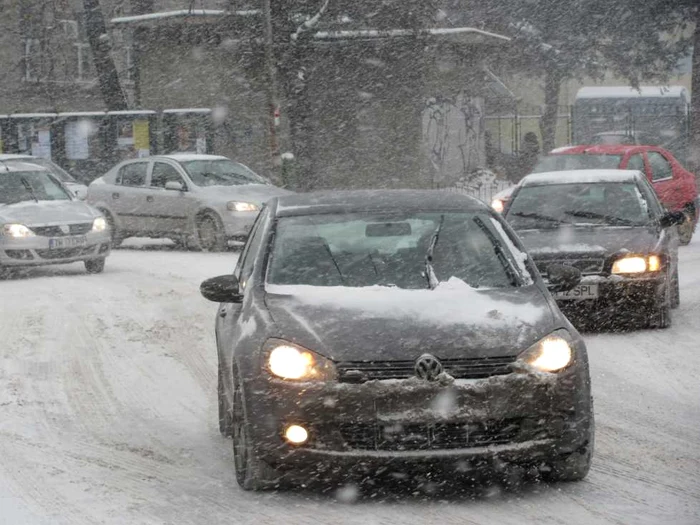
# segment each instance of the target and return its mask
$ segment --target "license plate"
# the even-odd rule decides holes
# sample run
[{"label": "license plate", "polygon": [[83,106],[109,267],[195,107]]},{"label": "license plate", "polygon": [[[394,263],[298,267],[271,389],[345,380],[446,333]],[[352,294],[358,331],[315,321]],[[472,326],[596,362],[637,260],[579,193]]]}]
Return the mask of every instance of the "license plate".
[{"label": "license plate", "polygon": [[49,249],[56,249],[76,247],[84,246],[87,244],[87,240],[85,236],[74,236],[76,237],[54,238],[49,239]]},{"label": "license plate", "polygon": [[555,299],[570,300],[580,300],[597,299],[599,295],[598,284],[583,284],[565,292],[556,292],[553,294]]}]

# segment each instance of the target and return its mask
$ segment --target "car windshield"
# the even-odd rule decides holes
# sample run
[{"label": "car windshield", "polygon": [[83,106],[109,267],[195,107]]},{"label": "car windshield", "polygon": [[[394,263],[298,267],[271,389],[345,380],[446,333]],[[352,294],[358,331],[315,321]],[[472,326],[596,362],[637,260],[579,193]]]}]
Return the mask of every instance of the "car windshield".
[{"label": "car windshield", "polygon": [[187,172],[195,185],[200,186],[230,186],[252,184],[268,184],[267,181],[245,166],[227,159],[217,159],[215,160],[201,160],[181,161],[181,164]]},{"label": "car windshield", "polygon": [[361,287],[377,285],[411,289],[428,288],[426,258],[433,241],[432,268],[439,283],[456,277],[474,288],[500,288],[518,286],[523,282],[515,263],[514,254],[500,247],[513,244],[502,239],[500,231],[487,214],[430,212],[383,215],[378,214],[322,215],[279,218],[267,278],[268,284]]},{"label": "car windshield", "polygon": [[539,173],[555,171],[577,170],[584,169],[614,169],[618,168],[622,159],[622,155],[608,155],[602,154],[598,155],[590,154],[558,154],[545,156],[539,159],[531,173]]},{"label": "car windshield", "polygon": [[584,225],[598,225],[629,226],[646,224],[649,220],[647,203],[636,185],[632,182],[620,183],[604,182],[606,183],[554,184],[522,187],[513,198],[505,218],[516,230],[558,228],[563,224]]},{"label": "car windshield", "polygon": [[25,201],[48,201],[71,200],[70,196],[61,185],[56,182],[47,172],[39,171],[30,171],[28,172],[10,172],[0,173],[0,204],[13,204]]},{"label": "car windshield", "polygon": [[67,182],[74,183],[76,182],[75,178],[71,176],[68,172],[50,160],[42,158],[36,157],[28,158],[22,162],[28,162],[32,164],[38,165],[47,169],[63,182]]}]

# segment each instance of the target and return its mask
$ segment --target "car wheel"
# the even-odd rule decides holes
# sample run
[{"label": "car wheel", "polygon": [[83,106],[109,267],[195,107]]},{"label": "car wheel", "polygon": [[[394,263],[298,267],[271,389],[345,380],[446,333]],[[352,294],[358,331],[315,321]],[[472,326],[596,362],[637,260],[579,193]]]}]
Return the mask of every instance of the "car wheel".
[{"label": "car wheel", "polygon": [[98,259],[92,259],[84,261],[86,271],[90,274],[96,274],[104,272],[105,262],[105,258],[100,258]]},{"label": "car wheel", "polygon": [[263,461],[256,457],[251,441],[249,428],[250,424],[246,415],[240,386],[235,385],[234,389],[232,417],[232,435],[235,471],[236,479],[241,488],[248,491],[255,491],[268,490],[279,487],[280,482],[278,473]]},{"label": "car wheel", "polygon": [[196,222],[196,240],[197,246],[201,251],[213,252],[224,251],[227,246],[225,234],[222,226],[217,218],[210,214],[206,214],[198,218]]},{"label": "car wheel", "polygon": [[678,273],[677,269],[675,273],[674,271],[674,276],[672,280],[671,297],[671,308],[675,309],[679,307],[680,303],[680,290]]},{"label": "car wheel", "polygon": [[695,217],[695,213],[692,209],[686,208],[684,211],[686,218],[685,222],[678,227],[679,243],[682,245],[688,245],[692,239],[696,225]]},{"label": "car wheel", "polygon": [[649,328],[665,329],[671,326],[672,287],[673,286],[672,281],[667,286],[665,296],[662,298],[656,298],[656,299],[651,312],[648,318],[648,324]]},{"label": "car wheel", "polygon": [[582,448],[567,456],[548,461],[545,471],[542,472],[542,478],[548,481],[555,482],[559,481],[566,482],[583,480],[587,475],[590,470],[595,443],[595,435],[594,424],[592,421],[588,441]]},{"label": "car wheel", "polygon": [[105,210],[100,210],[104,216],[108,224],[110,233],[111,245],[112,248],[116,248],[120,246],[125,237],[121,231],[117,228],[113,217],[110,213]]},{"label": "car wheel", "polygon": [[225,437],[232,437],[232,412],[226,401],[221,367],[219,365],[218,376],[218,404],[219,426],[220,433]]}]

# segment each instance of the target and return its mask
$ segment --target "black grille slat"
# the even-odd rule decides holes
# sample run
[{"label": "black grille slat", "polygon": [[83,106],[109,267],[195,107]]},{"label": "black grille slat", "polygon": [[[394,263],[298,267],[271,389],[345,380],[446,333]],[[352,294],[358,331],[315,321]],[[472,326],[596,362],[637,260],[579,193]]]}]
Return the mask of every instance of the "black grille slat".
[{"label": "black grille slat", "polygon": [[535,263],[539,271],[543,276],[547,277],[547,269],[550,264],[562,264],[572,266],[578,269],[582,275],[591,275],[600,274],[603,270],[605,263],[605,258],[580,258],[578,259],[541,259],[539,260],[535,259]]},{"label": "black grille slat", "polygon": [[81,247],[65,248],[45,250],[36,250],[36,253],[43,259],[57,259],[77,257],[83,255],[91,255],[95,250],[96,246],[88,246],[86,247]]},{"label": "black grille slat", "polygon": [[75,235],[80,235],[88,233],[92,228],[92,223],[78,223],[69,225],[69,229],[68,232],[64,232],[60,226],[34,226],[30,229],[37,235],[47,237],[59,237]]},{"label": "black grille slat", "polygon": [[[406,379],[415,376],[414,361],[352,361],[336,363],[340,382],[360,382],[372,380],[397,379]],[[498,375],[505,375],[511,373],[511,365],[515,360],[517,356],[501,356],[497,357],[453,359],[441,360],[444,371],[457,379],[480,379]]]}]

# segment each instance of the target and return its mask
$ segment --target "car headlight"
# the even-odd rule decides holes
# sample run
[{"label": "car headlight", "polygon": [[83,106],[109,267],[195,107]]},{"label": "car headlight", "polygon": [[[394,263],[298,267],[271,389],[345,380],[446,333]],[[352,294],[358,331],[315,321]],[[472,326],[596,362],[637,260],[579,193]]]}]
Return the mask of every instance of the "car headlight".
[{"label": "car headlight", "polygon": [[35,236],[34,232],[26,226],[22,224],[4,224],[2,230],[3,235],[13,238],[22,238],[31,237]]},{"label": "car headlight", "polygon": [[92,229],[93,232],[102,232],[106,230],[107,228],[107,222],[104,217],[99,217],[95,219],[94,218]]},{"label": "car headlight", "polygon": [[655,272],[661,270],[661,258],[657,255],[652,255],[648,256],[629,256],[618,259],[613,263],[612,270],[612,274],[632,274],[650,272]]},{"label": "car headlight", "polygon": [[246,212],[258,211],[259,207],[256,204],[247,202],[232,201],[227,203],[227,208],[229,211]]},{"label": "car headlight", "polygon": [[573,351],[571,347],[569,333],[564,330],[557,330],[539,341],[521,354],[517,360],[541,372],[557,372],[565,368],[572,362],[573,356]]},{"label": "car headlight", "polygon": [[504,209],[504,200],[500,199],[494,199],[491,203],[491,204],[492,209],[498,213],[502,213]]},{"label": "car headlight", "polygon": [[273,375],[283,379],[304,381],[319,380],[333,380],[336,376],[334,364],[329,360],[303,347],[283,340],[271,339],[265,344],[266,368]]}]

